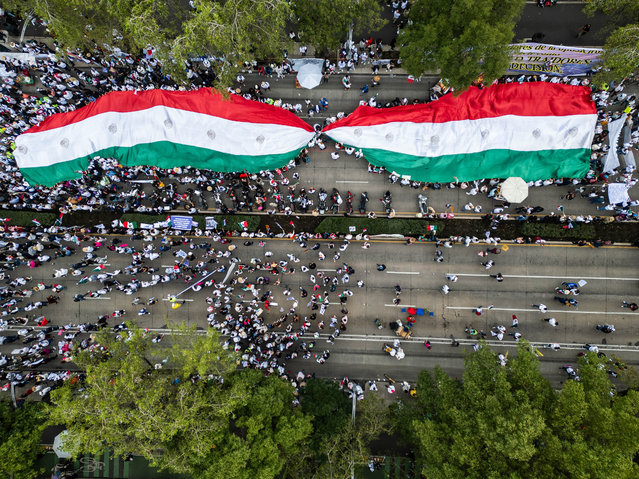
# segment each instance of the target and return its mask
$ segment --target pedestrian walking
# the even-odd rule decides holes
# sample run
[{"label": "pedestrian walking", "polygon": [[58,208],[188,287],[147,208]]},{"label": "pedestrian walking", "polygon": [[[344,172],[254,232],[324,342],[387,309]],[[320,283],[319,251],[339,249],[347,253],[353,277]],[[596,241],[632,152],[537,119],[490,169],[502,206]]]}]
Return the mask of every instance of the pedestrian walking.
[{"label": "pedestrian walking", "polygon": [[542,304],[536,305],[538,304],[532,304],[531,306],[535,308],[538,308],[540,312],[544,313],[547,312],[548,309],[546,305]]},{"label": "pedestrian walking", "polygon": [[636,311],[638,308],[639,310],[639,305],[636,304],[638,303],[623,301],[622,306],[622,308],[627,308],[631,310],[632,311]]},{"label": "pedestrian walking", "polygon": [[576,36],[576,38],[579,38],[586,34],[590,31],[591,27],[591,25],[590,24],[586,24],[582,26],[581,26]]},{"label": "pedestrian walking", "polygon": [[380,272],[385,270],[386,269],[386,265],[384,264],[377,264],[377,270],[380,271]]},{"label": "pedestrian walking", "polygon": [[615,329],[614,325],[606,324],[602,325],[600,324],[596,326],[596,328],[597,330],[607,334],[615,331]]},{"label": "pedestrian walking", "polygon": [[551,326],[555,327],[559,324],[554,317],[550,317],[552,318],[544,318],[544,321],[548,322]]}]

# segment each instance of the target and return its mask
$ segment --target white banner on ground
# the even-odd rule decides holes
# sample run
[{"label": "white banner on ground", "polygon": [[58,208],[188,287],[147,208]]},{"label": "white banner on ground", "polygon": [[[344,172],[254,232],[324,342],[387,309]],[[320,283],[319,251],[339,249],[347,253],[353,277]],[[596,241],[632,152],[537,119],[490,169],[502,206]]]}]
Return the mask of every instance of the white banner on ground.
[{"label": "white banner on ground", "polygon": [[609,150],[604,161],[603,168],[604,173],[612,172],[616,168],[620,166],[619,157],[618,159],[617,148],[618,140],[626,120],[627,115],[623,114],[620,118],[609,123],[608,128]]},{"label": "white banner on ground", "polygon": [[34,65],[36,62],[36,56],[30,53],[14,52],[0,52],[0,60],[12,59],[16,59]]},{"label": "white banner on ground", "polygon": [[631,150],[627,150],[624,155],[624,159],[626,166],[627,167],[631,167],[633,171],[636,170],[636,162],[633,151]]},{"label": "white banner on ground", "polygon": [[617,204],[626,202],[630,202],[630,198],[628,194],[628,190],[629,186],[624,183],[612,183],[608,185],[608,200],[609,204]]}]

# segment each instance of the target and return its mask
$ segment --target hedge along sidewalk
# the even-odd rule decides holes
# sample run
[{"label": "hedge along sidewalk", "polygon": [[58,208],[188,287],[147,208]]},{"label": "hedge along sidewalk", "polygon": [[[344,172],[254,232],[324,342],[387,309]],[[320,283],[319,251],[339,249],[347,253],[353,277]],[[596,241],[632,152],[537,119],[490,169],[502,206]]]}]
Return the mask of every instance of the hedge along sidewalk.
[{"label": "hedge along sidewalk", "polygon": [[[591,224],[574,223],[574,228],[562,228],[565,224],[557,221],[549,222],[526,222],[514,220],[502,221],[496,230],[490,230],[490,221],[474,219],[420,219],[348,217],[342,216],[329,217],[269,215],[241,215],[197,214],[193,216],[199,227],[205,227],[205,216],[213,216],[218,223],[218,229],[243,231],[240,222],[247,221],[247,232],[264,231],[280,232],[279,225],[288,232],[350,233],[349,226],[355,226],[357,234],[366,228],[368,234],[400,234],[408,236],[431,235],[433,232],[427,230],[428,225],[437,226],[436,235],[441,237],[444,232],[448,236],[454,235],[483,237],[485,232],[489,230],[493,236],[509,239],[521,236],[528,237],[538,236],[550,241],[595,240],[608,240],[620,243],[632,243],[639,240],[639,222],[589,223]],[[106,211],[75,211],[64,215],[62,222],[63,226],[92,227],[101,223],[108,225],[115,219],[139,223],[151,223],[165,220],[170,215],[124,214]],[[34,226],[33,219],[45,226],[52,226],[59,218],[59,212],[40,212],[24,210],[0,210],[0,218],[9,218],[4,226]]]},{"label": "hedge along sidewalk", "polygon": [[[117,219],[123,222],[135,222],[139,228],[140,223],[151,223],[165,221],[169,215],[153,215],[130,213],[132,214],[120,214],[111,212],[87,211],[70,212],[62,217],[62,225],[67,226],[90,227],[100,224],[110,225],[113,220]],[[59,218],[59,213],[30,211],[24,210],[17,211],[9,210],[0,210],[0,217],[8,220],[5,226],[34,226],[36,221],[44,226],[53,226]],[[204,228],[206,216],[213,216],[218,223],[218,229],[239,230],[244,228],[239,224],[246,221],[247,225],[246,230],[255,231],[259,228],[261,217],[252,215],[197,215],[191,215],[200,228]]]},{"label": "hedge along sidewalk", "polygon": [[[331,217],[323,219],[315,229],[315,233],[342,233],[346,234],[351,233],[350,227],[355,227],[357,234],[365,230],[368,235],[391,234],[400,234],[408,236],[431,235],[435,234],[440,235],[445,229],[444,223],[440,221],[435,221],[428,219],[377,218],[373,219],[367,218],[345,217]],[[428,228],[436,227],[436,232]]]},{"label": "hedge along sidewalk", "polygon": [[575,239],[594,240],[599,239],[596,226],[592,224],[576,224],[571,228],[564,228],[565,224],[539,223],[525,223],[521,225],[520,231],[521,235],[535,237],[559,239]]},{"label": "hedge along sidewalk", "polygon": [[14,210],[0,210],[0,218],[9,220],[5,222],[5,226],[35,226],[33,219],[45,226],[52,226],[59,217],[59,213],[47,212],[39,212],[23,210],[16,211]]},{"label": "hedge along sidewalk", "polygon": [[[118,219],[123,222],[136,222],[138,229],[141,223],[153,223],[166,221],[169,216],[189,216],[193,217],[193,221],[197,222],[200,229],[205,229],[205,217],[213,217],[218,224],[217,230],[239,230],[256,231],[259,227],[261,220],[260,216],[250,215],[215,215],[217,214],[203,215],[197,214],[191,215],[187,214],[163,215],[149,215],[132,213],[123,215]],[[245,222],[247,223],[246,228],[241,225]]]}]

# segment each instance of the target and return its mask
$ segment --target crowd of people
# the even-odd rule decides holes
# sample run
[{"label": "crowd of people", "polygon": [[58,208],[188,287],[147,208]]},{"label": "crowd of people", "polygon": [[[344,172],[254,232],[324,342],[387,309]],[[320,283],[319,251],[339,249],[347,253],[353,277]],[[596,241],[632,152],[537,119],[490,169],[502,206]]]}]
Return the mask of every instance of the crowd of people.
[{"label": "crowd of people", "polygon": [[[287,378],[297,387],[306,374],[287,370],[287,362],[298,357],[323,364],[330,358],[330,346],[349,325],[348,300],[364,285],[354,268],[340,257],[351,245],[352,236],[293,234],[291,238],[296,246],[282,259],[268,249],[274,233],[245,233],[241,236],[210,230],[196,230],[191,238],[170,229],[132,230],[116,220],[112,225],[99,225],[95,230],[54,227],[6,228],[0,239],[2,265],[0,274],[8,286],[1,288],[0,321],[0,343],[14,345],[14,350],[0,356],[0,383],[3,390],[9,390],[12,383],[20,389],[22,399],[36,392],[44,395],[76,374],[69,372],[47,372],[49,361],[70,362],[78,349],[95,348],[93,332],[103,328],[126,332],[128,323],[153,312],[157,303],[153,287],[162,283],[174,283],[176,291],[185,285],[206,304],[208,325],[220,331],[226,347],[238,353],[241,367],[258,369]],[[64,324],[47,320],[47,307],[58,303],[65,293],[78,302],[113,295],[127,295],[132,307],[106,312],[92,319]],[[36,282],[24,273],[43,266],[51,260],[58,260],[49,281]],[[287,285],[292,279],[314,285],[308,290],[301,286],[295,289]],[[168,297],[174,310],[184,304],[179,296]],[[150,332],[158,343],[163,336]],[[111,263],[126,264],[116,269]],[[355,239],[368,239],[360,234]],[[173,265],[158,266],[168,261]]]},{"label": "crowd of people", "polygon": [[[196,239],[170,237],[171,230],[133,231],[118,224],[98,228],[91,234],[59,226],[20,228],[4,226],[0,239],[0,279],[7,284],[0,289],[0,328],[11,332],[0,336],[1,343],[16,343],[12,354],[0,356],[2,388],[7,390],[11,383],[24,387],[23,396],[37,392],[43,395],[74,374],[67,372],[36,372],[51,360],[70,362],[75,348],[91,348],[91,332],[104,327],[126,331],[126,320],[150,314],[158,301],[147,288],[170,282],[192,285],[207,304],[208,324],[223,334],[226,346],[240,353],[241,365],[286,377],[298,386],[306,374],[287,371],[286,362],[299,357],[323,364],[330,358],[330,346],[349,325],[348,301],[364,284],[361,276],[341,257],[353,238],[324,235],[327,242],[318,242],[312,234],[299,233],[293,238],[297,246],[284,258],[274,258],[268,247],[273,233],[258,233],[239,237],[213,231],[195,230]],[[96,158],[82,177],[49,187],[27,185],[18,169],[12,154],[15,137],[52,114],[75,110],[111,91],[196,88],[210,85],[215,77],[207,59],[188,64],[189,87],[176,83],[152,56],[138,57],[120,52],[63,52],[31,39],[15,49],[29,58],[0,57],[0,209],[50,211],[63,215],[75,211],[101,211],[153,213],[181,210],[193,213],[214,208],[220,212],[307,213],[317,211],[320,189],[299,186],[299,166],[307,163],[311,149],[325,150],[329,139],[319,136],[293,161],[281,169],[256,173],[221,173],[189,167],[177,167],[170,170],[147,166],[124,167],[112,158]],[[592,148],[591,169],[584,179],[538,180],[528,186],[574,185],[564,198],[567,202],[579,195],[613,212],[612,220],[636,220],[635,202],[605,206],[605,187],[613,178],[632,187],[636,182],[631,164],[615,173],[603,172],[603,160],[608,151],[606,125],[626,113],[630,137],[618,152],[630,151],[639,141],[639,124],[634,96],[625,92],[623,82],[618,85],[599,85],[591,91],[597,105],[598,123]],[[247,85],[242,73],[229,93],[279,106],[304,116],[322,118],[326,125],[344,116],[344,112],[328,113],[329,99],[292,104],[271,96],[270,78],[292,74],[291,63],[286,59],[280,64],[245,64],[245,72],[262,74],[259,84]],[[102,297],[108,293],[130,295],[132,308],[108,312],[82,324],[50,325],[45,313],[59,302],[65,288],[60,282],[66,277],[75,277],[83,292],[72,292],[76,302]],[[359,93],[365,95],[380,84],[379,74],[401,65],[401,60],[382,60],[383,41],[370,38],[343,47],[337,60],[326,59],[323,69],[324,77],[347,75],[356,67],[371,65],[371,78]],[[389,183],[418,190],[463,189],[469,196],[495,197],[498,179],[442,184],[411,181],[389,172]],[[380,100],[377,93],[359,102],[379,108],[434,101],[450,91],[443,81],[436,83],[425,98]],[[501,220],[530,218],[541,207],[523,206],[510,216],[505,203],[489,212],[494,230]],[[443,262],[443,247],[485,241],[495,249],[500,240],[487,232],[485,239],[468,237],[437,241],[435,261]],[[35,283],[27,272],[56,259],[69,263],[53,272],[51,281]],[[524,76],[502,78],[504,82],[543,81],[590,85],[588,79]],[[301,274],[313,284],[312,290],[288,288],[287,277]],[[559,204],[557,216],[566,224],[595,221],[592,215],[566,216]],[[331,154],[363,158],[362,152],[337,144]],[[116,255],[128,258],[126,268],[109,270],[105,262]],[[405,18],[408,2],[392,1],[393,11]],[[236,247],[254,248],[251,261],[241,260]],[[346,389],[360,398],[364,387],[346,380]],[[157,265],[168,255],[175,264],[167,269]],[[108,237],[107,232],[130,236],[130,242]],[[463,209],[479,213],[483,208],[470,202]],[[506,330],[501,325],[490,332],[502,338]],[[369,173],[386,173],[383,168],[368,165]],[[428,216],[448,216],[450,212],[437,213],[431,208]],[[483,264],[487,270],[495,264],[492,258]],[[229,281],[222,283],[222,278],[232,269]],[[276,307],[275,296],[284,298]],[[215,279],[201,279],[215,273]]]},{"label": "crowd of people", "polygon": [[[282,213],[307,212],[317,209],[316,189],[304,189],[297,184],[300,176],[295,167],[308,161],[311,149],[325,150],[329,140],[323,137],[315,138],[296,160],[280,170],[252,174],[238,173],[219,173],[185,167],[166,170],[153,167],[122,167],[115,159],[96,158],[82,178],[64,182],[51,188],[27,185],[15,164],[12,152],[15,137],[53,113],[68,111],[85,105],[109,91],[157,88],[184,89],[161,71],[161,65],[155,59],[103,52],[82,55],[72,51],[65,57],[44,44],[32,40],[17,48],[30,55],[30,59],[0,58],[0,116],[0,161],[4,165],[0,176],[3,192],[0,196],[0,208],[62,211],[106,209],[119,212],[159,213],[171,209],[184,209],[192,212],[214,205],[221,211],[269,211]],[[629,151],[639,140],[639,131],[635,96],[624,92],[623,83],[617,85],[601,85],[593,90],[593,99],[597,102],[599,119],[592,148],[591,169],[584,179],[553,179],[530,182],[529,187],[574,184],[574,192],[585,195],[602,210],[609,210],[617,220],[636,219],[630,202],[614,205],[605,203],[606,184],[614,180],[632,186],[637,182],[633,176],[634,166],[628,165],[617,172],[603,172],[603,161],[609,149],[606,125],[625,112],[631,138],[620,149],[620,154]],[[267,79],[274,74],[281,76],[291,73],[290,63],[286,60],[280,65],[246,65],[247,71],[264,73],[265,80],[253,86],[245,86],[242,74],[237,88],[229,88],[231,93],[283,107],[302,114],[314,111],[318,114],[327,110],[329,100],[324,98],[315,105],[310,99],[303,104],[290,105],[280,99],[269,97],[270,85]],[[368,38],[350,46],[351,59],[346,61],[349,51],[344,47],[337,62],[325,61],[324,70],[327,76],[349,70],[348,61],[359,67],[372,59],[372,75],[379,70],[382,41]],[[492,198],[499,180],[492,179],[444,184],[411,181],[390,173],[388,182],[418,189],[462,188],[469,195],[485,194]],[[377,94],[359,103],[382,108],[425,101],[435,101],[450,89],[441,81],[431,88],[429,99],[396,98],[387,102],[380,101]],[[189,71],[190,88],[209,85],[214,77],[206,61],[193,61]],[[590,85],[589,79],[550,77],[543,74],[538,76],[504,77],[503,82],[546,81]],[[332,156],[335,160],[341,153],[362,159],[362,152],[337,144]],[[344,111],[322,117],[325,125],[345,116]],[[369,172],[382,173],[385,169],[368,165]],[[473,212],[482,209],[472,205]]]}]

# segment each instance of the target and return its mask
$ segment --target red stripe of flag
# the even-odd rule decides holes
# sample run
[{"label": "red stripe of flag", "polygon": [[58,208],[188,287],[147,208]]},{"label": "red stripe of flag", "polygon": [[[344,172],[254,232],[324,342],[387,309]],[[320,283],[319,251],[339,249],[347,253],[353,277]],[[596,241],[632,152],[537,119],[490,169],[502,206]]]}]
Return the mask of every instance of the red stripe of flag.
[{"label": "red stripe of flag", "polygon": [[238,95],[230,95],[228,99],[224,99],[221,94],[207,88],[191,91],[170,91],[158,89],[136,92],[131,91],[119,92],[111,92],[102,96],[94,102],[74,111],[52,115],[39,124],[30,128],[26,133],[34,133],[62,127],[107,112],[128,112],[139,111],[162,105],[172,108],[210,115],[233,121],[261,124],[272,124],[296,127],[309,131],[314,131],[312,126],[302,120],[292,113],[282,108],[251,100],[247,100]]},{"label": "red stripe of flag", "polygon": [[590,97],[590,91],[587,87],[539,82],[515,83],[494,85],[481,89],[473,87],[458,96],[448,94],[433,102],[425,104],[410,105],[381,109],[360,105],[350,116],[324,127],[323,132],[340,127],[371,126],[396,122],[435,123],[486,118],[493,118],[507,115],[528,116],[565,116],[581,114],[596,114],[596,107]]}]

